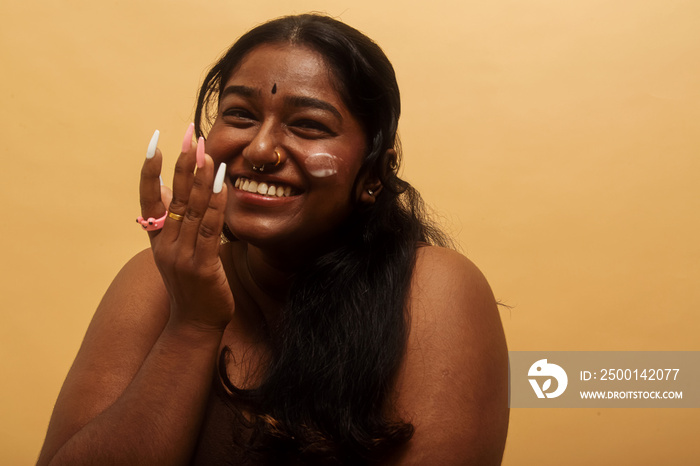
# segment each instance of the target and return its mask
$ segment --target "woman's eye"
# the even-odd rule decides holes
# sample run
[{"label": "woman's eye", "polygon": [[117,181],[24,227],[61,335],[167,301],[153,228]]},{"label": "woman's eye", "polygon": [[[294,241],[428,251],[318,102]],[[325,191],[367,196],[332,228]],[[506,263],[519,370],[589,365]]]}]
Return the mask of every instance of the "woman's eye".
[{"label": "woman's eye", "polygon": [[303,133],[307,133],[310,135],[333,135],[334,133],[324,124],[314,120],[303,119],[295,121],[291,126],[296,129]]},{"label": "woman's eye", "polygon": [[244,109],[238,108],[231,108],[223,111],[222,115],[226,120],[235,124],[241,124],[245,125],[252,124],[255,120],[254,115],[250,112]]}]

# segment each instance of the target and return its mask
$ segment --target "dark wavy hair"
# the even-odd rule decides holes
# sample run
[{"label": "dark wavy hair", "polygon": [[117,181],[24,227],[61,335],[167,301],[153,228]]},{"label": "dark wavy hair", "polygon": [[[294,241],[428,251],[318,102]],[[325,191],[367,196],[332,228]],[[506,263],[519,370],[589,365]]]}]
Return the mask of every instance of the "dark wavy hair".
[{"label": "dark wavy hair", "polygon": [[221,91],[242,59],[260,44],[281,43],[305,46],[321,54],[334,75],[336,88],[350,111],[362,122],[367,138],[367,150],[361,172],[380,179],[383,188],[371,206],[357,205],[350,217],[337,231],[340,246],[311,260],[297,275],[280,322],[271,332],[272,355],[260,385],[252,389],[239,389],[227,377],[226,363],[231,351],[223,350],[218,373],[231,395],[231,403],[253,413],[253,435],[245,441],[250,457],[271,458],[273,464],[298,460],[322,464],[374,464],[410,440],[414,427],[400,417],[392,403],[392,388],[405,351],[408,332],[407,300],[417,249],[421,243],[450,246],[449,240],[425,218],[423,202],[417,191],[399,177],[400,147],[397,132],[400,109],[400,95],[393,67],[379,46],[357,30],[328,16],[308,14],[278,18],[257,27],[242,36],[208,72],[198,95],[195,123],[199,136],[212,124]]}]

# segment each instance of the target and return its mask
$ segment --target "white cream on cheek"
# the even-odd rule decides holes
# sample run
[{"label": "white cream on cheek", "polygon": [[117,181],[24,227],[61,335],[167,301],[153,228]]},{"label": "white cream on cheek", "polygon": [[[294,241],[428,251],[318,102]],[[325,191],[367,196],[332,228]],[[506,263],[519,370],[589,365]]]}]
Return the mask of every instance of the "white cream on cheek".
[{"label": "white cream on cheek", "polygon": [[304,162],[308,173],[315,177],[320,178],[331,176],[337,174],[338,170],[338,158],[328,153],[316,153],[307,157]]}]

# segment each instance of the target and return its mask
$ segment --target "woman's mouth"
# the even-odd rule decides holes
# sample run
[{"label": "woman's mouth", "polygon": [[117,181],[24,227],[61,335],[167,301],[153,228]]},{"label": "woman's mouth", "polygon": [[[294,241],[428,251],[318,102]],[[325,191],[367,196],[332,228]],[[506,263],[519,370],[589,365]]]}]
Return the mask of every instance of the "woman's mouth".
[{"label": "woman's mouth", "polygon": [[279,184],[275,184],[266,182],[260,182],[242,177],[237,177],[234,183],[234,187],[239,190],[245,191],[250,193],[254,193],[270,197],[288,197],[296,194],[291,186]]}]

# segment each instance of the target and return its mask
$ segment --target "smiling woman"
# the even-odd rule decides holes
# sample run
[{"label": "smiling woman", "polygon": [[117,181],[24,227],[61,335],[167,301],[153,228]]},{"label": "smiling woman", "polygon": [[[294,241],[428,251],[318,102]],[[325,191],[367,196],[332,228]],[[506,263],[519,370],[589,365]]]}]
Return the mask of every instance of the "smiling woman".
[{"label": "smiling woman", "polygon": [[[317,253],[318,243],[343,222],[364,195],[366,203],[374,199],[365,192],[373,187],[378,190],[378,181],[360,172],[364,157],[366,136],[360,122],[348,109],[331,80],[331,72],[320,54],[305,46],[284,43],[258,45],[244,57],[223,86],[216,117],[207,137],[207,150],[215,163],[228,162],[229,178],[239,185],[230,190],[225,221],[234,236],[253,245],[285,245],[286,253],[311,257]],[[331,154],[338,169],[332,177],[318,177],[308,170],[308,165],[313,166],[320,153]],[[278,188],[286,195],[276,196]],[[253,166],[261,169],[253,172]]]},{"label": "smiling woman", "polygon": [[353,28],[325,16],[303,15],[272,20],[242,36],[211,70],[200,89],[195,124],[188,127],[175,171],[172,193],[162,190],[158,181],[162,160],[155,133],[141,174],[141,223],[150,236],[151,248],[135,256],[117,276],[101,302],[56,403],[39,464],[499,464],[508,425],[506,345],[492,292],[477,268],[463,256],[447,248],[449,241],[423,217],[420,195],[397,175],[399,163],[397,128],[401,105],[393,68],[378,46]]}]

